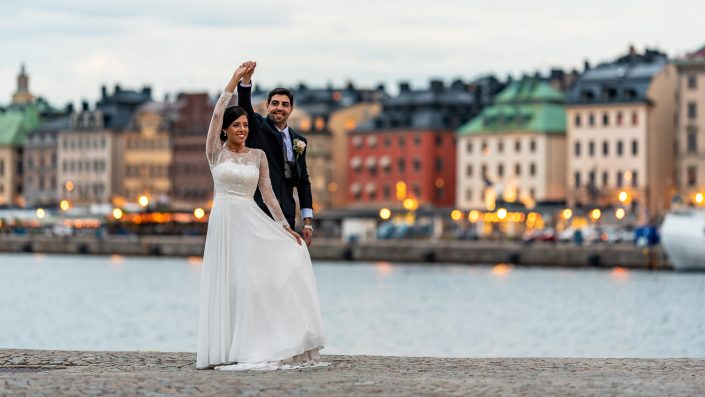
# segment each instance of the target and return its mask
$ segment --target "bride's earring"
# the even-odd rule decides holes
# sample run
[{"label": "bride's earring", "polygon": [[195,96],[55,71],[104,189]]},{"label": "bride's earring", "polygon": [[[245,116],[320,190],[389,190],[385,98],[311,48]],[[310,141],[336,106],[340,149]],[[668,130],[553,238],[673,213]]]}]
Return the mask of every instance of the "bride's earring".
[{"label": "bride's earring", "polygon": [[221,130],[221,132],[220,137],[222,141],[226,141],[227,139],[227,135],[225,131]]}]

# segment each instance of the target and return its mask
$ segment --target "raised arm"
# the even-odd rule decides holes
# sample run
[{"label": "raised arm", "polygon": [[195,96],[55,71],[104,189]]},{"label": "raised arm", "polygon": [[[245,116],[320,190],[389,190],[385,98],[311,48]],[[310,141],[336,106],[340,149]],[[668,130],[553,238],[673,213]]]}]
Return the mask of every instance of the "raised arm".
[{"label": "raised arm", "polygon": [[236,70],[220,96],[215,106],[208,130],[206,145],[206,156],[211,167],[215,164],[222,149],[222,143],[220,140],[220,134],[222,130],[223,116],[225,110],[233,94],[233,92],[238,82],[247,71],[246,67],[241,66]]}]

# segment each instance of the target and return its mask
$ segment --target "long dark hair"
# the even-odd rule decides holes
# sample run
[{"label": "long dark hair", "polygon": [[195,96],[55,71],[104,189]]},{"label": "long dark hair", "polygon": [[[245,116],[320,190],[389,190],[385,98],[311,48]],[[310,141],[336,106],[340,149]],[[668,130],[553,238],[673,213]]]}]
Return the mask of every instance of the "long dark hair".
[{"label": "long dark hair", "polygon": [[242,116],[248,116],[245,110],[238,106],[232,106],[225,109],[223,116],[223,121],[220,136],[220,140],[224,142],[227,141],[227,135],[224,130],[228,128],[234,121]]}]

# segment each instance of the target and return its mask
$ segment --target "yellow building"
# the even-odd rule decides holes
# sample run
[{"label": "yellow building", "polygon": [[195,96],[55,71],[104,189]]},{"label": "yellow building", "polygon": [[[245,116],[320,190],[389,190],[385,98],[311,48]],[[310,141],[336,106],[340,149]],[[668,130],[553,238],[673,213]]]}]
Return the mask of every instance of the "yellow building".
[{"label": "yellow building", "polygon": [[124,176],[122,190],[127,202],[136,202],[140,196],[145,195],[152,201],[157,200],[165,201],[171,190],[171,179],[169,173],[169,169],[172,163],[172,154],[170,144],[170,135],[167,117],[168,110],[167,105],[150,102],[138,108],[131,123],[121,136],[124,146],[123,160],[124,164]]}]

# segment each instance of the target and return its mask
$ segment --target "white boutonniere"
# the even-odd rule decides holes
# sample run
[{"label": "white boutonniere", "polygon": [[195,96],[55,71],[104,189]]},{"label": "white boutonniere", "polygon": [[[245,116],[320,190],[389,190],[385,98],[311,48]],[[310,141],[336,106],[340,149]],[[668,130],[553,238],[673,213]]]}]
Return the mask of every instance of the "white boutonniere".
[{"label": "white boutonniere", "polygon": [[293,149],[295,153],[296,157],[298,161],[298,157],[304,153],[306,147],[306,143],[303,141],[299,139],[294,139],[293,142]]}]

